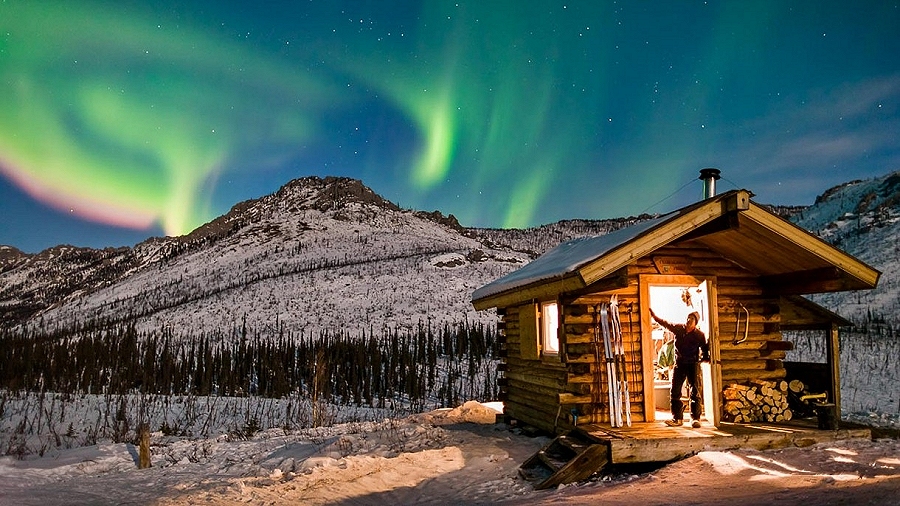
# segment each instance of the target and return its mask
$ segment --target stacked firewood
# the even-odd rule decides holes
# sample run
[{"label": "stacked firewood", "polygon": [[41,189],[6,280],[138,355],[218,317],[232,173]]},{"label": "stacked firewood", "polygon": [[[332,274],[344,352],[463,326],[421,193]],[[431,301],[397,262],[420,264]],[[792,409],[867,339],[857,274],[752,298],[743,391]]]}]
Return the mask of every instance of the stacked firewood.
[{"label": "stacked firewood", "polygon": [[794,379],[789,382],[789,393],[788,391],[790,406],[794,413],[795,418],[803,418],[816,415],[815,407],[827,402],[827,393],[813,392],[809,390],[810,386],[799,380]]},{"label": "stacked firewood", "polygon": [[724,390],[725,405],[724,410],[724,421],[743,423],[754,422],[781,422],[793,419],[793,413],[790,408],[788,399],[789,383],[785,381],[752,380],[745,384],[732,384]]}]

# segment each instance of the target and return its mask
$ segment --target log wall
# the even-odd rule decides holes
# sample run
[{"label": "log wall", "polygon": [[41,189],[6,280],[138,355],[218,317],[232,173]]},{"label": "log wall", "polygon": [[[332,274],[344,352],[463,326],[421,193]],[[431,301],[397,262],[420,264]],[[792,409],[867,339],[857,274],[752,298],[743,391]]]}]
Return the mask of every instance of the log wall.
[{"label": "log wall", "polygon": [[566,345],[566,362],[569,366],[567,395],[560,396],[560,402],[565,403],[567,409],[575,407],[582,415],[578,423],[610,423],[609,391],[602,335],[599,331],[599,304],[608,303],[612,294],[617,294],[625,363],[625,374],[628,384],[631,418],[633,422],[647,421],[642,404],[644,379],[643,375],[640,309],[638,302],[638,285],[634,283],[625,288],[601,293],[591,293],[574,297],[563,304],[564,310],[561,320],[564,326]]},{"label": "log wall", "polygon": [[[717,356],[722,387],[761,380],[782,380],[786,375],[783,360],[793,344],[782,341],[779,298],[765,294],[757,276],[708,249],[695,243],[687,242],[680,245],[670,245],[636,261],[613,276],[621,276],[627,281],[619,288],[594,292],[589,289],[577,294],[560,294],[560,360],[528,360],[521,357],[521,336],[518,326],[518,313],[521,308],[533,309],[531,304],[503,309],[501,326],[505,334],[506,374],[501,390],[506,402],[506,415],[548,431],[557,432],[571,428],[570,410],[575,407],[580,414],[578,423],[609,423],[608,389],[602,344],[598,363],[594,340],[598,305],[615,293],[618,297],[632,418],[636,422],[648,420],[644,409],[653,409],[651,402],[645,402],[644,386],[653,384],[652,377],[645,383],[644,370],[652,375],[653,349],[646,357],[642,348],[641,314],[647,310],[640,305],[640,281],[642,275],[685,275],[716,280],[717,329],[712,329],[710,338],[715,340],[713,359]],[[717,394],[720,410],[724,403],[721,390]]]},{"label": "log wall", "polygon": [[757,276],[704,247],[695,247],[688,244],[681,246],[670,246],[640,260],[629,270],[629,274],[659,274],[659,262],[654,263],[654,259],[664,258],[668,260],[668,274],[677,275],[681,274],[699,277],[715,277],[717,296],[716,304],[718,327],[716,333],[723,382],[744,382],[759,379],[783,379],[786,374],[783,363],[786,351],[792,349],[792,345],[783,341],[780,327],[781,319],[778,297],[765,294]]},{"label": "log wall", "polygon": [[[549,432],[556,432],[565,420],[567,413],[561,412],[558,400],[558,393],[566,389],[567,369],[558,358],[549,357],[534,359],[522,358],[522,334],[519,322],[520,311],[534,311],[534,305],[530,304],[503,309],[499,327],[506,371],[500,385],[501,398],[504,402],[506,415],[510,417]],[[530,340],[537,336],[529,335]]]}]

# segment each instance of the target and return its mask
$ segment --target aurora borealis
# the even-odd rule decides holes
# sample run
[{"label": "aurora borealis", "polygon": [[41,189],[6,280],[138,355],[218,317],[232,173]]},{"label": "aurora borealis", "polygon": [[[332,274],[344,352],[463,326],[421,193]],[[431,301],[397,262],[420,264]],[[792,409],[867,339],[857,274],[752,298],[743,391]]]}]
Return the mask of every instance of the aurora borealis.
[{"label": "aurora borealis", "polygon": [[716,166],[724,172],[720,187],[750,188],[763,203],[806,204],[832,184],[900,169],[900,6],[886,2],[468,2],[220,2],[174,1],[43,2],[5,1],[0,6],[0,242],[33,252],[60,243],[99,247],[132,244],[152,235],[180,235],[223,213],[239,201],[270,193],[291,179],[308,175],[352,176],[403,207],[452,213],[466,226],[525,227],[568,218],[603,218],[669,210],[698,198],[700,184],[689,186],[701,167]]}]

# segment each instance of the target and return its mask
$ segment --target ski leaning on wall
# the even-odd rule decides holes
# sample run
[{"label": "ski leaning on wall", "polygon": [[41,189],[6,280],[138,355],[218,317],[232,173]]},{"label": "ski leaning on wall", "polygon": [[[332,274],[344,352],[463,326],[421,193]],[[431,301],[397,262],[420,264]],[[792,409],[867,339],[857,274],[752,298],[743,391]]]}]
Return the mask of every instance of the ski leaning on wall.
[{"label": "ski leaning on wall", "polygon": [[[610,423],[612,427],[631,426],[632,422],[631,417],[629,387],[627,377],[627,364],[624,349],[617,297],[613,295],[608,303],[602,303],[595,309],[599,315],[599,322],[595,319],[595,358],[599,368],[601,360],[599,352],[599,339],[602,335],[604,355],[603,359],[606,369],[607,387],[609,395],[608,402],[610,413]],[[601,383],[598,370],[597,374],[599,391]]]},{"label": "ski leaning on wall", "polygon": [[617,405],[620,398],[617,391],[618,383],[616,376],[616,371],[611,332],[610,326],[609,307],[607,303],[600,304],[600,318],[604,349],[604,354],[607,376],[609,398],[610,422],[613,427],[619,427],[622,425],[621,420],[621,408]]},{"label": "ski leaning on wall", "polygon": [[619,314],[617,295],[613,294],[610,299],[609,307],[616,377],[618,381],[618,386],[616,390],[618,396],[617,400],[618,412],[617,416],[618,426],[622,427],[622,417],[624,411],[625,421],[628,427],[632,426],[629,388],[627,376],[627,363],[624,349],[621,325]]},{"label": "ski leaning on wall", "polygon": [[621,342],[621,329],[618,316],[618,310],[615,297],[608,303],[603,303],[599,305],[600,325],[602,334],[609,396],[610,422],[612,427],[623,427],[623,411],[625,414],[627,425],[631,426],[630,408],[627,389],[627,378],[624,363],[624,354]]},{"label": "ski leaning on wall", "polygon": [[593,402],[597,404],[602,403],[603,381],[601,372],[602,365],[600,365],[605,363],[602,349],[603,345],[602,341],[601,320],[601,305],[594,306],[594,329],[592,341],[594,354],[594,358],[596,365],[596,371],[594,375],[594,379],[596,383],[596,387],[591,389]]}]

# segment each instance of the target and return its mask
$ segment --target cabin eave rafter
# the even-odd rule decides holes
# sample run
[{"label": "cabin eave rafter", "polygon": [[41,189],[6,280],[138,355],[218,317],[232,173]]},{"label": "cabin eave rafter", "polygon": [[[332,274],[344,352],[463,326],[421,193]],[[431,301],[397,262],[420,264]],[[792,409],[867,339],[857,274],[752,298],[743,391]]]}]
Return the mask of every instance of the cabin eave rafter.
[{"label": "cabin eave rafter", "polygon": [[741,189],[720,200],[710,200],[692,208],[632,241],[617,248],[606,255],[580,268],[578,272],[588,286],[636,260],[651,253],[664,245],[675,241],[734,211],[742,211],[748,209],[750,202],[750,193]]}]

